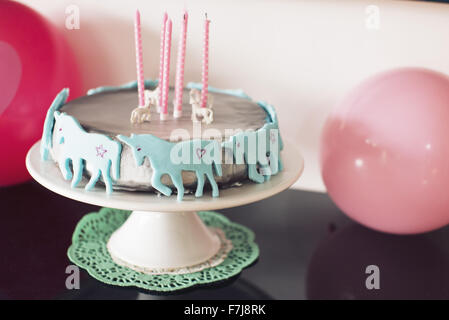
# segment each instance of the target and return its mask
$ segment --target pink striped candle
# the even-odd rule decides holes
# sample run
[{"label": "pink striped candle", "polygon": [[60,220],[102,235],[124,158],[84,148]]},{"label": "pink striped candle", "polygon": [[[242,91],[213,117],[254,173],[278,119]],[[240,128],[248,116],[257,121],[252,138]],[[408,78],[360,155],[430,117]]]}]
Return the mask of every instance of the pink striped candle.
[{"label": "pink striped candle", "polygon": [[139,106],[144,106],[145,102],[144,101],[144,76],[143,67],[142,48],[141,31],[140,14],[139,10],[136,10],[135,21],[135,36],[136,58],[137,81],[138,89],[138,98]]},{"label": "pink striped candle", "polygon": [[168,19],[166,29],[164,48],[164,70],[163,70],[162,103],[160,117],[161,120],[166,120],[168,113],[168,106],[169,84],[170,61],[171,47],[172,25],[171,19]]},{"label": "pink striped candle", "polygon": [[208,66],[209,60],[208,62],[209,48],[209,26],[210,20],[207,19],[207,13],[204,25],[204,38],[203,49],[202,72],[202,82],[201,103],[201,107],[204,108],[207,106],[208,90]]},{"label": "pink striped candle", "polygon": [[185,10],[183,17],[183,22],[181,28],[181,35],[179,39],[178,47],[178,51],[176,73],[175,93],[174,108],[174,117],[178,118],[182,116],[182,99],[183,95],[184,73],[185,60],[186,44],[186,39],[188,20],[188,14]]},{"label": "pink striped candle", "polygon": [[161,105],[162,99],[162,89],[161,91],[163,80],[164,60],[165,52],[164,54],[165,39],[166,27],[168,16],[166,12],[164,12],[160,38],[160,56],[159,77],[159,105]]}]

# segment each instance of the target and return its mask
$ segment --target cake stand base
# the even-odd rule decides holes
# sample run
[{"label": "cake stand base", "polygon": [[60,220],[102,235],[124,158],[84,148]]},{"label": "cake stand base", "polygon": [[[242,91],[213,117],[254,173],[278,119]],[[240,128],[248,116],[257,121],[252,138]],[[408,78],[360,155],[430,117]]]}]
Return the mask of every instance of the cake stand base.
[{"label": "cake stand base", "polygon": [[231,243],[226,238],[220,229],[208,228],[195,212],[161,212],[133,211],[124,224],[112,234],[107,244],[107,248],[113,260],[118,264],[140,272],[151,274],[174,273],[186,273],[198,271],[208,267],[217,265],[223,261],[232,247]]},{"label": "cake stand base", "polygon": [[259,255],[258,245],[254,242],[254,233],[246,227],[231,221],[219,213],[208,211],[199,211],[196,215],[209,230],[219,230],[228,239],[231,245],[226,247],[229,251],[222,262],[214,266],[209,266],[196,271],[190,269],[185,273],[174,273],[154,274],[144,273],[115,262],[107,249],[107,245],[112,235],[124,225],[131,215],[131,211],[103,208],[98,212],[94,212],[86,215],[78,222],[72,237],[72,244],[68,250],[68,257],[73,263],[86,270],[96,279],[107,284],[119,286],[133,286],[156,292],[171,292],[188,288],[194,286],[226,281],[237,275],[245,268],[253,263]]}]

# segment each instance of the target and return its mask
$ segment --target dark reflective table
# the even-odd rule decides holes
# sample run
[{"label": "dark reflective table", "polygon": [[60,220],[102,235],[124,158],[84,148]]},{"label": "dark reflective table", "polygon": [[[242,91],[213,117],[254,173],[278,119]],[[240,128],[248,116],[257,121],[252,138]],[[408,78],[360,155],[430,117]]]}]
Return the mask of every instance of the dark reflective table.
[{"label": "dark reflective table", "polygon": [[[100,208],[67,199],[51,192],[34,182],[30,182],[22,185],[0,188],[1,211],[0,236],[0,299],[141,299],[148,300],[171,299],[386,299],[394,298],[429,299],[449,299],[449,227],[425,234],[413,236],[397,236],[384,234],[369,230],[351,221],[342,214],[325,194],[304,191],[288,190],[266,200],[237,208],[221,210],[227,217],[252,229],[256,234],[256,240],[260,248],[260,257],[254,264],[238,276],[225,282],[191,289],[173,294],[162,295],[131,288],[122,288],[105,285],[92,278],[85,272],[81,271],[80,290],[66,290],[66,269],[70,262],[66,255],[74,228],[83,215]],[[365,272],[368,265],[376,265],[379,269],[380,289],[367,290],[365,283],[368,276]]]}]

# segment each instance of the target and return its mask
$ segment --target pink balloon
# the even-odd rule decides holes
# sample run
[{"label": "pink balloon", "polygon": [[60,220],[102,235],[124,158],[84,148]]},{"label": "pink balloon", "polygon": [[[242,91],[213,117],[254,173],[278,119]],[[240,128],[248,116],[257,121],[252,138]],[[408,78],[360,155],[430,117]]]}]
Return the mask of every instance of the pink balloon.
[{"label": "pink balloon", "polygon": [[58,92],[64,87],[70,87],[72,99],[82,93],[80,76],[75,59],[67,43],[58,30],[37,13],[31,9],[19,3],[10,1],[0,1],[0,146],[2,156],[0,170],[0,185],[8,185],[22,182],[30,178],[25,166],[25,157],[28,150],[41,136],[44,119],[47,109]]},{"label": "pink balloon", "polygon": [[363,225],[385,232],[401,234],[421,233],[441,227],[449,223],[449,77],[431,70],[408,68],[384,72],[368,79],[353,90],[339,105],[329,117],[322,132],[321,151],[321,164],[322,176],[330,196],[343,212]]}]

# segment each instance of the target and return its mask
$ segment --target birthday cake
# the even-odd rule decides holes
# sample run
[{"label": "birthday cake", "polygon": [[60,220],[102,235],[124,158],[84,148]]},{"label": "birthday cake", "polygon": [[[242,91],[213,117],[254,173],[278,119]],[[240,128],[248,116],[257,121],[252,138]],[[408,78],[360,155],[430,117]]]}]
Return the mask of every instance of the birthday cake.
[{"label": "birthday cake", "polygon": [[[169,196],[173,190],[177,191],[179,201],[186,191],[196,189],[195,196],[202,196],[203,185],[198,188],[198,176],[203,175],[201,183],[212,186],[213,196],[218,196],[218,189],[235,185],[247,181],[262,183],[282,169],[280,154],[282,143],[278,129],[278,122],[274,108],[266,103],[253,101],[239,90],[226,90],[208,89],[214,96],[214,123],[193,125],[190,115],[192,109],[188,103],[183,104],[183,116],[165,121],[156,120],[135,125],[129,122],[129,115],[136,104],[136,82],[118,87],[102,87],[90,90],[88,95],[66,103],[68,96],[67,88],[60,92],[47,112],[41,146],[42,161],[53,160],[59,167],[64,178],[71,181],[72,187],[78,187],[83,177],[89,180],[85,185],[86,190],[92,189],[98,181],[105,186],[107,193],[118,190],[159,192]],[[221,155],[221,163],[198,161],[198,165],[181,163],[170,166],[172,148],[183,142],[191,142],[186,152],[190,154],[189,160],[200,160],[213,151],[209,146],[213,142],[218,142]],[[155,87],[156,82],[146,81],[150,89]],[[157,119],[157,111],[153,109],[152,117]],[[145,154],[141,160],[135,156],[139,153]],[[132,139],[140,138],[144,140],[133,143]],[[190,84],[186,87],[194,88],[196,84]],[[189,91],[185,88],[184,95],[188,95]],[[183,152],[180,146],[178,156]],[[202,172],[200,167],[207,167]],[[178,170],[171,168],[178,166]],[[169,151],[167,145],[172,147]]]},{"label": "birthday cake", "polygon": [[[185,12],[180,41],[175,88],[168,87],[171,38],[171,21],[165,15],[161,43],[161,54],[160,81],[144,80],[143,75],[140,29],[140,14],[136,14],[136,60],[138,80],[121,86],[92,88],[87,95],[68,102],[68,89],[63,89],[57,96],[47,112],[41,144],[41,156],[43,161],[53,160],[59,167],[63,178],[70,181],[73,188],[84,185],[85,190],[90,190],[98,184],[104,186],[106,192],[111,193],[115,190],[158,192],[169,197],[176,190],[178,200],[182,200],[185,193],[193,192],[197,198],[203,196],[204,187],[210,188],[212,196],[217,197],[221,188],[239,185],[246,181],[263,183],[282,170],[280,154],[282,145],[276,112],[272,106],[263,102],[255,102],[240,90],[219,90],[208,85],[208,19],[205,24],[205,48],[203,58],[202,83],[190,83],[184,88],[183,80],[187,16]],[[168,100],[173,101],[173,110],[168,109]]]}]

